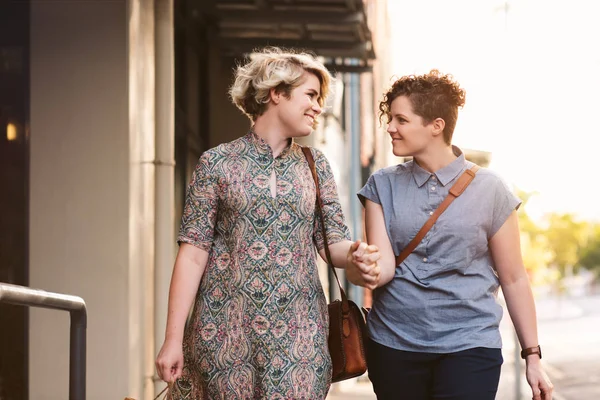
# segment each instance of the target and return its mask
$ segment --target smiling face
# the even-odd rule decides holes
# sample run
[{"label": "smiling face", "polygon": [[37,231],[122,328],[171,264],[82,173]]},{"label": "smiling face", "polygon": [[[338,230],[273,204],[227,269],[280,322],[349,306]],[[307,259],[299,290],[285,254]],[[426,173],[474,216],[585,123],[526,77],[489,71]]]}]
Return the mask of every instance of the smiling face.
[{"label": "smiling face", "polygon": [[406,96],[399,96],[391,102],[390,113],[390,121],[387,130],[391,137],[393,148],[393,154],[400,157],[411,156],[418,156],[423,153],[432,142],[435,137],[433,123],[425,124],[423,118],[413,112],[413,108],[410,99]]},{"label": "smiling face", "polygon": [[297,137],[308,136],[316,126],[316,119],[322,110],[320,104],[320,81],[314,74],[306,72],[303,77],[302,83],[291,91],[289,97],[281,93],[276,94],[277,98],[277,105],[279,121],[285,131],[291,137]]}]

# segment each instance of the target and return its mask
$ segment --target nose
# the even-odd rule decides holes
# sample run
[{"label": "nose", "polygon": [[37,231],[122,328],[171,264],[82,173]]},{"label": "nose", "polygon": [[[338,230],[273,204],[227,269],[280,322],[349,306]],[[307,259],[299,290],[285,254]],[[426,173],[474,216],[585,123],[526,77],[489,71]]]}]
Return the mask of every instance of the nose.
[{"label": "nose", "polygon": [[322,108],[318,102],[313,102],[311,108],[313,112],[315,112],[316,115],[320,115],[321,111],[322,113]]},{"label": "nose", "polygon": [[397,133],[397,130],[395,126],[392,125],[394,124],[388,124],[387,132],[391,134],[396,133]]}]

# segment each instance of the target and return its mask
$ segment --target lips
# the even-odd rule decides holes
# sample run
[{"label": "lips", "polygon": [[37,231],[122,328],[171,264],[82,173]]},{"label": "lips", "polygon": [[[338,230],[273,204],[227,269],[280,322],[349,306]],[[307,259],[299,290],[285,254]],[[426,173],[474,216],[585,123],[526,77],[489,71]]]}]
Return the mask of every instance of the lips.
[{"label": "lips", "polygon": [[309,114],[305,114],[306,118],[307,116],[310,121],[311,125],[314,123],[315,119],[315,117],[314,116]]}]

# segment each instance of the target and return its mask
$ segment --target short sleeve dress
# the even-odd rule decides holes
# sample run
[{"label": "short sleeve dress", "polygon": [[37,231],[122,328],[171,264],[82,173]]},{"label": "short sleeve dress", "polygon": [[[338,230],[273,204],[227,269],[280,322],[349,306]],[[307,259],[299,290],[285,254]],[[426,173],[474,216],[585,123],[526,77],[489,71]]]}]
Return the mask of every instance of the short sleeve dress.
[{"label": "short sleeve dress", "polygon": [[[207,151],[201,157],[189,186],[178,241],[191,244],[209,252],[209,259],[196,297],[194,309],[184,334],[184,372],[173,393],[181,399],[325,399],[330,385],[331,363],[327,346],[328,322],[327,305],[317,271],[315,247],[320,250],[324,247],[319,219],[315,217],[315,186],[307,163],[299,145],[293,142],[277,157],[273,158],[270,146],[251,130],[246,136]],[[349,238],[349,230],[345,224],[335,182],[329,165],[322,153],[312,148],[320,180],[326,229],[330,245]],[[277,181],[275,197],[271,194],[269,179],[274,169]]]}]

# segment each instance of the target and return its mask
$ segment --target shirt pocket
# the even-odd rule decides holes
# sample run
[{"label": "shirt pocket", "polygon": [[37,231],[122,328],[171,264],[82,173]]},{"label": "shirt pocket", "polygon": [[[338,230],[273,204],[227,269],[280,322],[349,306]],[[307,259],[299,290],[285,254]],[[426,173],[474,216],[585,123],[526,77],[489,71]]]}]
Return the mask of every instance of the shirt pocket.
[{"label": "shirt pocket", "polygon": [[424,239],[425,243],[425,253],[419,260],[416,270],[418,279],[428,279],[448,277],[452,275],[464,275],[473,262],[485,249],[486,245],[485,235],[482,231],[481,227],[465,221],[458,220],[454,220],[445,223],[437,224],[429,236]]}]

